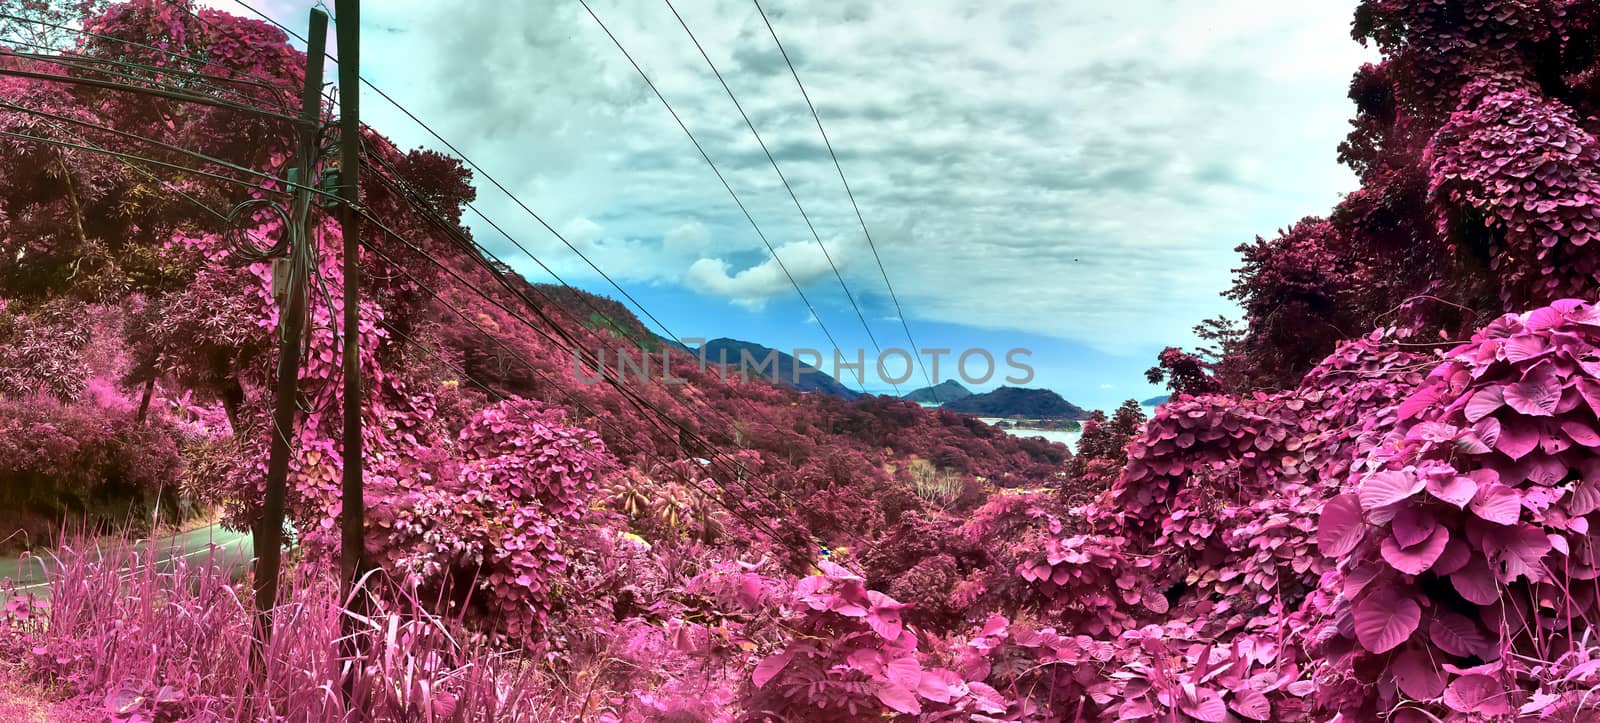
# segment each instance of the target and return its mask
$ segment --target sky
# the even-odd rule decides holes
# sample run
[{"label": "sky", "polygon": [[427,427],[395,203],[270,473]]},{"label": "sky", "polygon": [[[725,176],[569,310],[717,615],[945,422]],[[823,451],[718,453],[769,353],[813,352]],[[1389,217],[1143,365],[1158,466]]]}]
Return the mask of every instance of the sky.
[{"label": "sky", "polygon": [[[734,337],[782,349],[841,349],[872,362],[880,348],[918,349],[987,350],[1000,366],[984,390],[1004,382],[1006,352],[1023,349],[1036,386],[1050,387],[1081,407],[1102,408],[1163,393],[1143,378],[1161,347],[1193,344],[1192,327],[1204,318],[1238,312],[1220,293],[1229,285],[1237,246],[1328,210],[1357,180],[1335,157],[1354,110],[1346,95],[1351,74],[1375,55],[1348,37],[1355,0],[1055,1],[897,0],[871,3],[768,0],[762,4],[814,104],[861,212],[859,220],[798,87],[751,0],[677,0],[673,3],[753,123],[795,194],[791,196],[726,92],[666,2],[598,0],[589,3],[693,132],[809,301],[809,310],[733,197],[632,66],[577,0],[388,0],[363,4],[362,72],[518,196],[665,325],[655,331],[680,338]],[[479,177],[479,208],[570,284],[621,300],[620,293],[512,200]],[[384,100],[366,92],[362,118],[404,146],[444,146]],[[535,282],[552,280],[511,243],[470,212],[466,219],[479,241]],[[301,31],[311,1],[249,0],[250,5]],[[248,16],[233,0],[204,3]],[[891,391],[869,370],[867,390]],[[920,370],[901,392],[927,383]],[[904,361],[894,356],[886,370],[898,376]]]}]

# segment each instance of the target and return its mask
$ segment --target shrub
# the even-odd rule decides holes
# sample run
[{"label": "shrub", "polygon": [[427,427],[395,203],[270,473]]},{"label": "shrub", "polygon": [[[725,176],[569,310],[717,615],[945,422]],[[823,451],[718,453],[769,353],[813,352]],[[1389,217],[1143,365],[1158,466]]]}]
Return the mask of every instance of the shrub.
[{"label": "shrub", "polygon": [[1503,316],[1448,354],[1422,385],[1400,404],[1397,424],[1368,455],[1345,492],[1329,502],[1319,518],[1318,545],[1339,563],[1332,587],[1344,593],[1330,600],[1319,639],[1329,676],[1344,681],[1325,692],[1329,705],[1349,716],[1373,715],[1405,698],[1437,715],[1502,715],[1514,710],[1541,717],[1567,708],[1568,681],[1553,677],[1589,635],[1596,604],[1587,581],[1600,577],[1600,547],[1590,534],[1591,513],[1600,507],[1600,421],[1600,365],[1600,310],[1583,301],[1565,300],[1524,314]]}]

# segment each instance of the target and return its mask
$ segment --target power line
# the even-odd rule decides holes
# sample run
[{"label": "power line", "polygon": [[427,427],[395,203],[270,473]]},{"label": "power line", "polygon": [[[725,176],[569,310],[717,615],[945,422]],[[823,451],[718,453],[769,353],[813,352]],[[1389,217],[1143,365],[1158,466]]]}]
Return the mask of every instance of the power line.
[{"label": "power line", "polygon": [[911,332],[882,260],[878,253],[863,216],[821,121],[818,113],[797,73],[795,68],[759,1],[752,0],[762,19],[786,63],[810,111],[851,203],[881,274],[913,353],[935,399],[936,403],[940,402],[935,382],[929,374]]},{"label": "power line", "polygon": [[[95,145],[63,128],[57,127],[59,132],[79,140],[80,144],[75,144],[28,136],[24,139],[65,146],[113,157],[126,167],[141,174],[166,190],[181,197],[230,226],[234,223],[236,214],[263,200],[258,198],[248,200],[236,207],[233,213],[223,214],[186,191],[174,187],[167,181],[140,167],[135,163],[148,163],[188,172],[202,174],[206,172],[174,164],[169,164],[153,159],[112,151]],[[321,290],[332,315],[333,299],[324,286]],[[244,256],[265,258],[277,252],[246,252]],[[265,243],[258,236],[247,229],[240,229],[245,235],[259,243]],[[271,191],[251,185],[254,190]],[[338,336],[338,329],[332,329],[336,340]],[[283,211],[267,204],[281,215]]]},{"label": "power line", "polygon": [[[450,371],[457,374],[498,401],[507,402],[515,401],[512,397],[500,392],[474,377],[463,368],[453,364],[440,354],[387,321],[378,322],[402,341],[416,348]],[[725,504],[715,502],[717,497],[698,485],[689,484],[707,498],[764,534],[768,533],[750,522],[750,520],[731,509]],[[670,465],[663,462],[659,457],[650,460],[649,450],[640,445],[634,448],[648,461],[670,469]],[[511,408],[529,421],[538,421],[517,406]],[[524,366],[537,373],[536,369],[523,360]],[[781,545],[786,544],[782,539],[772,538]],[[681,479],[688,475],[679,475]],[[592,410],[584,409],[592,414]]]},{"label": "power line", "polygon": [[[368,214],[363,216],[380,229],[449,274],[465,287],[558,347],[563,343],[550,337],[551,332],[560,336],[572,353],[580,355],[583,348],[518,288],[506,279],[504,272],[487,262],[490,258],[503,266],[504,262],[472,240],[459,228],[444,228],[457,241],[468,258],[474,260],[510,293],[519,299],[550,328],[546,331],[488,295],[454,270]],[[732,467],[736,476],[743,480],[742,465],[731,461],[708,440],[684,425],[613,377],[605,375],[603,361],[596,359],[604,380],[643,414],[660,424],[664,422],[671,426],[662,428],[677,433],[714,460]],[[762,484],[762,489],[775,503],[787,497],[795,509],[803,507],[782,489]],[[559,304],[535,287],[531,289],[552,306],[559,308]],[[866,549],[867,545],[859,538],[842,529],[838,533],[853,538],[858,547]]]},{"label": "power line", "polygon": [[160,160],[67,141],[0,130],[0,137],[13,138],[73,149],[100,153],[124,160],[141,162],[181,171],[268,192],[282,192],[239,179]]},{"label": "power line", "polygon": [[[578,400],[543,372],[522,358],[513,350],[474,321],[466,314],[444,300],[439,293],[413,275],[394,259],[370,242],[363,241],[362,245],[382,258],[430,297],[440,303],[524,365],[528,369],[538,375],[547,384],[581,409],[598,419],[599,414]],[[445,264],[423,250],[396,236],[404,244],[451,274],[459,283],[509,314],[532,330],[545,336],[554,344],[554,339],[549,339],[547,333],[513,311],[500,304]],[[781,545],[785,544],[781,535],[763,522],[755,522],[730,505],[724,504],[725,508]],[[606,380],[619,390],[627,398],[636,405],[640,403],[625,391],[625,386],[617,382],[610,377]],[[658,423],[672,420],[656,409],[656,416],[645,414],[646,418]],[[711,477],[725,492],[731,492],[722,482]],[[686,475],[681,475],[686,483],[693,484]],[[574,346],[573,353],[579,352],[581,348]]]},{"label": "power line", "polygon": [[[463,202],[464,206],[469,209],[564,287],[575,292],[579,291],[567,282],[514,237],[471,202]],[[465,233],[458,229],[452,229],[450,224],[445,221],[439,211],[412,189],[402,184],[403,190],[409,197],[412,205],[420,211],[426,211],[425,216],[437,216],[431,219],[448,233]],[[368,153],[367,158],[380,164],[396,179],[401,179],[401,173],[380,156]],[[609,315],[605,314],[588,299],[588,295],[580,293],[578,297],[596,315],[609,319]],[[627,329],[619,325],[615,327],[643,349],[644,345],[642,340],[634,339]],[[662,325],[663,330],[669,339],[677,339],[676,335]],[[391,142],[388,147],[398,152]]]},{"label": "power line", "polygon": [[[725,464],[729,463],[720,452],[705,439],[682,425],[682,423],[674,421],[661,410],[646,400],[639,397],[613,379],[607,378],[609,382],[618,389],[625,399],[644,412],[646,406],[655,415],[651,421],[664,421],[672,423],[677,429],[680,434],[690,437],[691,441],[702,447],[705,452]],[[49,139],[26,136],[19,134],[9,134],[15,136],[43,142],[69,146],[85,150],[103,153],[117,158],[125,164],[134,161],[153,163],[170,168],[203,174],[223,180],[239,183],[240,181],[216,174],[212,174],[178,165],[132,155],[119,153],[105,149],[87,145],[68,144],[64,142]],[[486,250],[476,246],[475,242],[471,242],[471,248],[466,249],[472,259],[484,264],[491,274],[517,296],[523,300],[538,315],[558,334],[569,343],[573,345],[574,352],[578,352],[577,342],[565,334],[555,322],[547,317],[518,290],[508,283],[500,270],[488,265],[480,254],[487,254]],[[495,301],[491,298],[462,278],[446,265],[429,255],[429,259],[456,277],[461,282],[484,298],[519,320],[530,328],[543,334],[543,331],[519,315]],[[390,235],[400,240],[414,250],[427,255],[425,251],[419,249],[407,242],[400,236],[362,209],[363,218],[373,223]],[[181,194],[186,198],[225,220],[229,218],[215,211],[188,194]],[[770,495],[775,492],[779,498],[786,496],[782,489],[769,488],[766,493]],[[737,475],[743,480],[742,465],[733,462]],[[173,147],[173,149],[193,155],[200,156],[204,159],[209,158],[197,153]],[[152,140],[130,134],[124,134],[140,139],[156,143],[162,142]],[[474,247],[479,253],[471,253]],[[560,391],[565,391],[560,389],[559,385],[554,385]],[[53,75],[44,79],[54,79]],[[372,249],[371,244],[363,244]],[[115,129],[105,129],[101,130],[110,130],[115,133]],[[553,343],[560,344],[554,340],[550,339]],[[382,256],[382,251],[376,251]],[[841,534],[848,534],[841,530]],[[29,109],[18,107],[22,110]],[[217,161],[225,164],[228,162]],[[149,174],[141,170],[141,173]],[[253,173],[259,172],[249,171]]]},{"label": "power line", "polygon": [[[585,254],[515,194],[458,148],[412,112],[366,78],[361,76],[360,81],[414,122],[435,139],[459,157],[481,176],[509,198],[582,260],[644,315],[662,329],[669,338],[676,339],[662,322],[608,274],[601,269]],[[259,10],[244,2],[236,0],[241,6],[304,42],[304,37]],[[330,55],[330,59],[337,63],[337,59]]]},{"label": "power line", "polygon": [[[691,141],[732,198],[787,278],[818,325],[835,350],[843,349],[827,328],[819,314],[779,256],[775,248],[755,221],[747,208],[701,144],[642,68],[616,37],[584,0],[579,0],[584,8],[628,60]],[[865,392],[864,379],[858,375],[858,384]]]},{"label": "power line", "polygon": [[[479,326],[463,313],[451,306],[436,292],[416,278],[408,271],[391,257],[386,254],[380,249],[369,243],[363,242],[363,247],[375,252],[392,266],[406,275],[410,280],[428,293],[433,298],[454,312],[470,325],[471,325],[514,355],[515,353]],[[458,281],[484,298],[520,320],[531,329],[544,333],[539,328],[497,302],[456,273],[447,266],[422,250],[409,243],[393,231],[363,212],[363,216],[370,222],[374,223],[391,235],[400,240],[412,250],[422,254],[456,277]],[[86,144],[75,144],[47,139],[22,136],[27,139],[66,145],[83,150],[108,155],[131,167],[134,161],[154,163],[168,167],[193,172],[199,172],[194,169],[189,169],[173,164],[169,164],[149,159],[113,151]],[[769,526],[754,520],[729,505],[721,505],[754,528],[762,532],[781,545],[787,545],[783,537]],[[176,193],[222,220],[229,220],[229,216],[221,213],[193,196],[176,189]],[[542,375],[551,387],[561,393],[597,419],[599,415],[576,399],[558,384],[549,380],[548,375]],[[619,389],[630,402],[638,406],[642,401],[634,398],[618,385]],[[687,475],[679,475],[685,482],[705,493],[704,489],[692,482]],[[168,186],[165,182],[143,170],[135,168],[160,183],[165,187]],[[661,419],[671,421],[664,413],[652,406],[652,408]],[[559,328],[554,326],[553,322],[546,317],[546,323],[551,324],[553,329],[559,333]],[[524,362],[529,369],[541,374],[537,368]],[[573,342],[575,354],[580,348]],[[680,425],[679,425],[679,430],[688,431]],[[21,136],[21,134],[7,134],[3,135]],[[556,342],[547,336],[552,343]],[[713,476],[712,481],[718,482]],[[807,553],[802,553],[803,558]],[[641,412],[645,411],[641,406]],[[710,449],[708,442],[706,447]],[[777,490],[781,496],[781,490]],[[649,405],[648,401],[643,404]],[[534,312],[538,313],[536,307]],[[647,418],[651,418],[647,413]],[[611,382],[616,385],[615,381]]]},{"label": "power line", "polygon": [[[664,0],[708,65],[741,115],[780,179],[825,258],[880,358],[882,357],[882,350],[834,261],[813,225],[789,182],[748,115],[702,45],[673,5],[670,0]],[[898,386],[891,381],[891,385],[899,396]]]},{"label": "power line", "polygon": [[[159,140],[64,115],[27,107],[0,98],[0,107],[112,134],[120,137],[138,141],[226,168],[230,170],[257,176],[290,189],[303,190],[332,198],[331,194],[317,188],[279,177],[269,172],[259,171],[202,153]],[[18,138],[113,155],[123,155],[138,161],[152,163],[177,170],[200,174],[269,192],[287,192],[280,189],[269,188],[229,177],[210,173],[202,170],[149,158],[124,154],[97,147],[90,148],[51,139],[12,134]]]},{"label": "power line", "polygon": [[[577,255],[673,340],[678,338],[653,314],[518,197],[463,152],[408,109],[369,80],[364,77],[360,81],[400,111],[454,153],[519,206]],[[656,94],[705,159],[746,217],[834,348],[841,348],[772,245],[704,149],[657,89]],[[293,36],[304,40],[295,31],[241,0],[240,5]],[[571,287],[519,243],[515,245],[564,286]],[[474,206],[467,204],[468,208],[487,222],[503,235],[509,236]],[[632,64],[654,91],[655,86],[636,62]],[[609,36],[610,32],[596,16],[596,21]],[[617,43],[619,49],[632,61],[625,48]],[[865,391],[864,385],[858,375],[858,385]]]},{"label": "power line", "polygon": [[10,76],[42,81],[79,85],[160,97],[168,99],[222,108],[299,125],[301,120],[293,116],[208,96],[158,88],[131,85],[95,79],[29,71],[0,67],[0,75]]},{"label": "power line", "polygon": [[56,64],[80,70],[124,77],[134,80],[154,83],[159,87],[175,88],[172,85],[124,71],[113,71],[93,66],[102,65],[193,79],[197,87],[202,87],[249,101],[257,100],[238,90],[224,87],[208,81],[213,80],[230,83],[242,83],[277,92],[280,108],[288,108],[281,95],[281,89],[260,82],[232,79],[211,74],[186,71],[171,67],[163,67],[80,54],[68,54],[55,52],[48,46],[17,40],[5,41],[13,44],[51,52],[38,53],[22,52],[0,49],[0,55]]},{"label": "power line", "polygon": [[[0,14],[0,19],[32,24],[68,31],[78,35],[151,51],[197,64],[203,67],[213,66],[224,67],[205,59],[163,48],[119,37],[101,34],[81,29],[33,18],[28,18],[6,14]],[[221,76],[200,74],[206,77],[229,82],[255,85],[281,94],[282,89],[260,78],[248,75],[244,78],[228,78]],[[30,43],[23,43],[32,47],[45,47]],[[91,55],[82,55],[74,57],[95,58]]]},{"label": "power line", "polygon": [[[529,250],[474,205],[469,202],[464,204],[509,241],[564,287],[577,291],[574,287],[563,279]],[[431,128],[365,78],[360,78],[361,82],[367,85],[404,113],[465,160],[470,165],[481,173],[509,196],[510,192],[502,186],[463,154],[454,146],[434,132]],[[635,305],[643,313],[660,327],[670,340],[679,338],[640,303],[613,281],[612,285]],[[282,24],[246,3],[240,2],[239,4],[279,28],[286,33],[304,42],[305,38],[292,29]],[[198,22],[210,29],[215,29],[208,21],[180,3],[173,6],[185,11]],[[379,156],[368,155],[369,160],[377,160],[396,178],[401,177],[398,172]],[[606,275],[576,248],[572,249],[593,268],[609,281],[610,277]],[[585,297],[579,297],[596,314],[605,318],[610,318],[598,309]],[[526,210],[543,224],[543,219],[524,206]],[[546,224],[547,228],[565,243],[565,239]],[[338,60],[330,54],[325,53],[326,57],[337,64]],[[632,340],[625,328],[616,327]],[[413,192],[413,202],[420,201]],[[512,196],[513,200],[521,204],[520,200]],[[642,342],[633,340],[642,347]],[[391,142],[390,147],[394,148]]]},{"label": "power line", "polygon": [[[560,326],[504,277],[504,273],[485,261],[494,256],[468,239],[462,241],[466,246],[463,250],[524,304],[548,326],[547,331],[490,296],[453,269],[369,215],[364,215],[368,220],[411,250],[425,258],[454,278],[459,283],[544,338],[556,347],[566,346],[574,355],[581,355],[584,350],[578,342],[563,331]],[[689,441],[712,457],[738,469],[739,464],[728,462],[725,456],[711,442],[668,415],[657,406],[641,397],[624,383],[611,376],[606,376],[603,361],[597,358],[596,365],[606,382],[632,403],[655,420],[668,422],[672,427],[664,429],[689,437]],[[559,305],[536,288],[532,289],[554,307]],[[781,490],[769,487],[766,491],[781,498],[787,495]],[[551,338],[551,332],[561,337],[561,341]]]},{"label": "power line", "polygon": [[[421,198],[413,191],[409,189],[397,188],[395,179],[388,178],[379,173],[374,175],[391,190],[408,192],[410,203],[414,210],[420,213],[437,228],[443,231],[457,242],[462,251],[475,257],[485,257],[493,260],[498,263],[504,264],[494,254],[481,246],[468,235],[465,230],[446,221],[426,200]],[[538,313],[536,307],[531,306],[532,302],[525,297],[518,289],[507,283],[501,278],[502,284],[506,286],[507,290],[520,297]],[[676,425],[680,432],[686,431],[681,424],[667,417],[664,412],[651,405],[651,410],[657,413],[662,418]],[[541,291],[536,286],[531,289],[547,302],[557,308],[561,308],[560,304]],[[370,156],[379,162],[393,174],[398,176],[397,172],[379,157]],[[586,296],[579,296],[580,300],[596,313],[602,313],[588,301]],[[559,329],[555,322],[542,314],[538,314],[554,329]],[[499,277],[500,273],[490,266],[484,266],[485,269]],[[576,347],[577,342],[564,334],[563,338]],[[709,441],[700,438],[700,442],[709,449],[711,445]],[[830,488],[830,496],[837,500],[839,494]],[[781,490],[776,490],[779,497],[785,496]],[[635,406],[639,406],[639,402],[629,399]],[[515,244],[516,240],[508,235],[506,236]],[[496,227],[502,234],[506,234],[505,230]],[[726,417],[725,421],[730,422],[734,420],[730,417]],[[768,487],[769,495],[775,488]],[[860,547],[865,548],[865,544],[861,542]],[[493,225],[494,222],[484,219]],[[534,261],[538,262],[538,258],[534,257]],[[640,411],[646,412],[641,406]],[[543,335],[542,331],[534,329],[539,332]],[[549,335],[545,335],[547,340]]]}]

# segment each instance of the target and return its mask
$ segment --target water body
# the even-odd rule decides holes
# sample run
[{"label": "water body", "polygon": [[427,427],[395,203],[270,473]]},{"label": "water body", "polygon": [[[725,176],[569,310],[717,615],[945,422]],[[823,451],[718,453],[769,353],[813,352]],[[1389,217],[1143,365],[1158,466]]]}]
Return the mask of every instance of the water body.
[{"label": "water body", "polygon": [[[1025,438],[1034,437],[1042,437],[1053,442],[1059,442],[1065,444],[1076,453],[1078,441],[1081,435],[1081,430],[1056,430],[1021,427],[1007,427],[1002,430],[1013,436]],[[1146,418],[1153,416],[1156,406],[1141,406]],[[1005,420],[1001,418],[978,418],[983,422],[993,425]],[[941,405],[930,403],[918,403],[925,408],[936,408]]]},{"label": "water body", "polygon": [[[1014,436],[1026,438],[1031,437],[1042,437],[1050,441],[1064,443],[1076,454],[1078,441],[1081,435],[1081,430],[1054,430],[1036,429],[1021,427],[1007,427],[1002,430]],[[1142,410],[1147,418],[1153,415],[1156,408],[1149,406],[1142,406]],[[994,424],[1003,420],[992,418],[979,418],[987,423]]]},{"label": "water body", "polygon": [[[1076,453],[1077,443],[1081,435],[1081,428],[1077,430],[1059,430],[1039,429],[1020,427],[1007,427],[1002,430],[1011,435],[1024,438],[1033,437],[1042,437],[1050,441],[1064,443]],[[1003,420],[990,418],[980,418],[984,423],[995,424]]]}]

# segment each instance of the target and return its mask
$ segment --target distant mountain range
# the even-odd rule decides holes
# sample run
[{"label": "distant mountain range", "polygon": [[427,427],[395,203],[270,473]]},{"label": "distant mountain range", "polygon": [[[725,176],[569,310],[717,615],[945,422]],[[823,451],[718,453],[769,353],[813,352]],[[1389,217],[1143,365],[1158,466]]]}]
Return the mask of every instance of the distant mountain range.
[{"label": "distant mountain range", "polygon": [[1158,406],[1165,403],[1169,400],[1169,395],[1163,395],[1144,400],[1141,404],[1144,406],[1149,406],[1151,407]]},{"label": "distant mountain range", "polygon": [[924,387],[905,394],[903,398],[909,401],[926,404],[940,404],[972,396],[972,392],[954,379],[950,379],[931,387]]},{"label": "distant mountain range", "polygon": [[[800,362],[790,355],[756,343],[726,338],[718,338],[706,342],[699,350],[690,352],[696,354],[703,353],[708,366],[719,364],[724,358],[729,366],[729,375],[737,374],[744,354],[748,355],[748,361],[744,361],[745,369],[751,379],[771,379],[773,375],[772,366],[766,362],[769,354],[775,355],[777,384],[803,392],[820,392],[846,399],[860,398],[861,393],[848,388],[821,370]],[[802,371],[796,383],[795,372],[797,365]]]},{"label": "distant mountain range", "polygon": [[[1081,420],[1088,418],[1088,411],[1068,401],[1052,390],[1040,388],[1001,387],[986,393],[974,393],[953,378],[931,387],[920,388],[903,395],[902,399],[923,404],[937,404],[945,409],[974,416],[1029,419]],[[785,353],[754,342],[725,338],[711,339],[698,350],[669,339],[652,334],[656,343],[674,346],[691,355],[703,355],[708,365],[715,365],[725,358],[730,374],[736,374],[744,354],[750,360],[744,363],[751,378],[772,380],[773,365],[766,363],[769,353],[774,358],[778,385],[804,392],[820,392],[848,400],[860,398],[863,394],[846,386],[828,374]],[[1144,406],[1155,406],[1167,401],[1166,395],[1143,401]],[[795,370],[797,366],[802,370],[796,383]]]},{"label": "distant mountain range", "polygon": [[1013,387],[1001,387],[987,393],[975,394],[943,404],[943,409],[984,417],[1017,417],[1031,419],[1061,419],[1080,420],[1088,417],[1087,411],[1067,401],[1055,392],[1048,389],[1032,389]]}]

